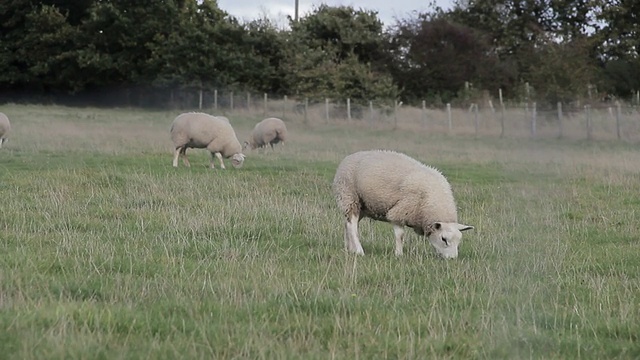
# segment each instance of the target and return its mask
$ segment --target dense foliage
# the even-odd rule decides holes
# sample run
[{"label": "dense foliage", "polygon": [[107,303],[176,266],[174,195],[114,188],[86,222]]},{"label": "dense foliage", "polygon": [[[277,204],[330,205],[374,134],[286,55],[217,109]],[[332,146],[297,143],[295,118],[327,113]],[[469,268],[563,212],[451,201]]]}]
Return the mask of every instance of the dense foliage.
[{"label": "dense foliage", "polygon": [[540,101],[569,101],[590,95],[627,98],[640,89],[640,27],[638,2],[628,0],[460,0],[450,10],[436,9],[397,21],[385,28],[375,11],[344,6],[335,7],[321,5],[296,21],[290,18],[288,26],[280,27],[266,17],[243,23],[219,8],[215,0],[150,0],[134,2],[118,0],[47,1],[5,0],[0,3],[0,97],[16,99],[24,96],[45,98],[57,94],[127,94],[121,101],[130,101],[130,96],[156,94],[161,104],[173,90],[188,88],[208,90],[220,88],[321,99],[350,97],[356,101],[380,101],[397,99],[414,103],[426,98],[429,102],[452,101],[468,96],[470,89],[478,94],[485,89],[494,93],[500,87],[507,98],[523,99],[525,82]]}]

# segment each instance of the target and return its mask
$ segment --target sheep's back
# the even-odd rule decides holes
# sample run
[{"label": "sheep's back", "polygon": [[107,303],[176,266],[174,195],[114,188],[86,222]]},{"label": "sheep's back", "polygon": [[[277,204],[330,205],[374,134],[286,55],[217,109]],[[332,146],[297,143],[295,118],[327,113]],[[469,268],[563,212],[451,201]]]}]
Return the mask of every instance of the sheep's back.
[{"label": "sheep's back", "polygon": [[253,133],[253,137],[255,142],[257,146],[262,146],[267,144],[273,140],[277,137],[281,140],[286,140],[282,136],[286,137],[286,127],[284,123],[281,119],[275,118],[267,118],[258,123],[254,128]]},{"label": "sheep's back", "polygon": [[171,126],[171,138],[175,146],[177,147],[186,145],[190,147],[201,148],[206,147],[215,139],[220,136],[228,136],[229,128],[233,131],[230,125],[222,120],[210,115],[202,113],[183,113],[176,117]]},{"label": "sheep's back", "polygon": [[455,206],[449,185],[444,177],[438,170],[425,165],[412,158],[400,153],[374,150],[358,152],[348,156],[341,163],[336,173],[335,183],[336,191],[350,192],[357,197],[367,213],[381,217],[402,200],[406,203],[406,199],[415,199],[415,203],[408,204],[413,210],[417,207],[423,208],[430,213],[436,211],[438,216],[442,213],[443,217],[448,218],[455,217]]},{"label": "sheep's back", "polygon": [[11,129],[10,123],[8,118],[6,114],[0,112],[0,136],[4,136],[8,134]]}]

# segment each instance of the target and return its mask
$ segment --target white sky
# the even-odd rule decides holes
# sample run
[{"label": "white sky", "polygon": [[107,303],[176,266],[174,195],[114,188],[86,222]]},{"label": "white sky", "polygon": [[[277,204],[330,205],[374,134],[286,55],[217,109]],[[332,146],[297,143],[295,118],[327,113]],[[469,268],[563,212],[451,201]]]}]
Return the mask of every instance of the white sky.
[{"label": "white sky", "polygon": [[[378,16],[385,26],[391,25],[395,23],[394,18],[407,19],[413,11],[423,12],[431,10],[429,5],[432,1],[400,0],[371,0],[358,2],[351,0],[299,0],[299,16],[302,17],[323,3],[332,6],[352,6],[355,10],[362,9],[378,11]],[[249,21],[266,16],[280,25],[284,25],[288,24],[286,20],[287,14],[294,18],[295,0],[265,0],[260,2],[253,0],[218,0],[218,7],[242,21]],[[452,8],[453,0],[435,0],[436,4],[444,9]]]}]

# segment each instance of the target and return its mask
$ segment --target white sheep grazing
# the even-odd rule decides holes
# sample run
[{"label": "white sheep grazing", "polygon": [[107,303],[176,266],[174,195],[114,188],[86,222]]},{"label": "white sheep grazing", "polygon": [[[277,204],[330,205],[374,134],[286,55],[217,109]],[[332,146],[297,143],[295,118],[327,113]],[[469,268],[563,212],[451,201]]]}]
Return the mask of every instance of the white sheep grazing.
[{"label": "white sheep grazing", "polygon": [[249,140],[245,141],[243,145],[243,149],[250,148],[250,149],[263,148],[270,144],[272,151],[275,144],[282,142],[283,146],[287,138],[287,129],[285,124],[281,119],[275,118],[267,118],[256,124],[249,137]]},{"label": "white sheep grazing", "polygon": [[0,112],[0,147],[1,149],[3,143],[7,141],[9,133],[11,129],[11,127],[10,122],[6,114]]},{"label": "white sheep grazing", "polygon": [[227,117],[219,115],[216,115],[214,116],[228,123],[230,123],[229,119]]},{"label": "white sheep grazing", "polygon": [[178,167],[178,157],[181,155],[186,166],[190,166],[186,153],[188,148],[205,148],[211,152],[211,168],[215,168],[214,161],[216,156],[218,158],[222,169],[226,169],[222,158],[231,158],[232,164],[236,169],[242,166],[245,156],[242,152],[242,146],[237,138],[234,130],[230,124],[216,117],[203,113],[190,112],[181,114],[176,117],[173,122],[170,129],[171,139],[174,144],[174,151],[173,166]]},{"label": "white sheep grazing", "polygon": [[458,223],[456,206],[450,185],[444,176],[436,169],[423,164],[405,154],[383,150],[358,151],[345,157],[338,167],[333,182],[333,190],[339,207],[346,219],[344,231],[345,244],[348,251],[364,256],[364,252],[358,237],[358,222],[364,217],[393,224],[396,244],[395,254],[400,256],[403,252],[404,225],[412,228],[417,234],[426,236],[439,255],[445,258],[456,258],[463,231],[474,227]]}]

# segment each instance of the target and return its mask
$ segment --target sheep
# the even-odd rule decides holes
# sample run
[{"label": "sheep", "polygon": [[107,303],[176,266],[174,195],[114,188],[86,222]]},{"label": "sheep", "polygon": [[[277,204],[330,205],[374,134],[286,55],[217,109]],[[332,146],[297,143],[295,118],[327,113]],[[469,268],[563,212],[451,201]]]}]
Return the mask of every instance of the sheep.
[{"label": "sheep", "polygon": [[229,119],[227,117],[219,115],[216,115],[214,116],[228,123],[230,123]]},{"label": "sheep", "polygon": [[243,149],[249,148],[251,149],[262,148],[270,145],[272,150],[274,149],[274,145],[280,142],[284,145],[287,138],[287,129],[285,124],[281,119],[275,118],[267,118],[256,124],[250,135],[248,140],[244,142]]},{"label": "sheep", "polygon": [[0,112],[0,148],[2,148],[2,144],[8,140],[8,136],[10,132],[11,128],[10,122],[6,114]]},{"label": "sheep", "polygon": [[419,235],[425,235],[438,254],[445,258],[456,258],[463,231],[472,229],[475,227],[458,223],[456,206],[450,185],[440,171],[424,164],[402,153],[386,150],[370,150],[357,152],[345,157],[337,168],[332,187],[339,208],[345,217],[344,237],[346,250],[360,255],[365,255],[358,236],[358,223],[364,217],[393,224],[396,244],[395,253],[398,257],[403,254],[404,226],[410,227]]},{"label": "sheep", "polygon": [[214,159],[218,157],[221,169],[225,169],[223,158],[231,158],[232,166],[239,169],[243,164],[245,156],[242,152],[242,146],[237,138],[234,130],[230,124],[216,117],[204,113],[190,112],[178,115],[174,120],[171,126],[170,132],[171,138],[174,144],[174,149],[173,167],[178,167],[178,156],[182,156],[184,164],[188,167],[190,166],[186,153],[188,148],[205,148],[211,152],[211,169],[215,168]]}]

